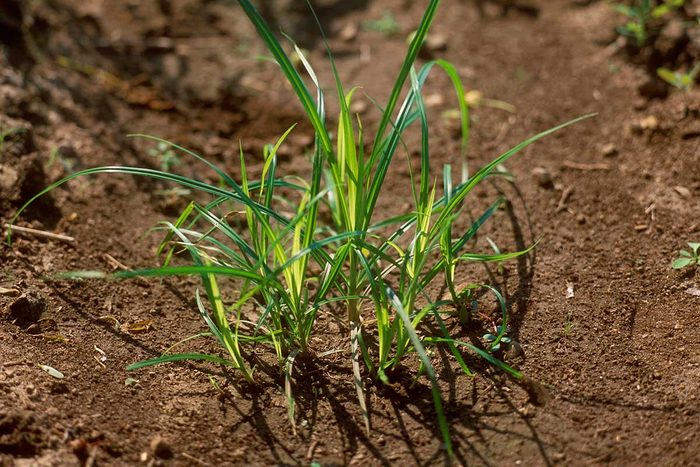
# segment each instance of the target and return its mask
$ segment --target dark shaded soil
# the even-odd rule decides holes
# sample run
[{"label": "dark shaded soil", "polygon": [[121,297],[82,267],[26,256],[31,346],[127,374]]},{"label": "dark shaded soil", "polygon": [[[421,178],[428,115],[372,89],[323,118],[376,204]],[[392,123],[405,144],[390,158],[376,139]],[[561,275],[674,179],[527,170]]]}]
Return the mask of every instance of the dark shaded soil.
[{"label": "dark shaded soil", "polygon": [[[472,358],[467,362],[480,372],[473,380],[460,375],[449,358],[439,366],[459,464],[532,465],[692,465],[700,462],[700,283],[696,270],[674,271],[669,265],[687,241],[700,241],[700,93],[672,91],[665,100],[640,98],[638,88],[649,76],[610,46],[611,33],[621,20],[602,2],[540,0],[538,16],[513,7],[504,16],[496,5],[484,1],[482,17],[473,1],[444,1],[432,31],[448,44],[439,54],[456,63],[469,89],[516,106],[515,114],[483,105],[474,108],[469,163],[476,168],[531,135],[584,113],[599,115],[536,143],[506,165],[516,184],[494,181],[473,196],[474,213],[502,190],[512,204],[490,221],[484,233],[509,252],[542,237],[535,253],[489,277],[482,268],[464,268],[459,282],[494,281],[509,298],[512,334],[525,352],[505,358],[546,389],[547,396],[534,401],[526,390]],[[160,182],[116,176],[74,180],[30,208],[17,224],[75,237],[74,243],[17,235],[12,246],[0,246],[0,462],[4,465],[155,465],[428,464],[446,463],[427,381],[411,372],[394,375],[391,386],[369,385],[372,433],[365,433],[351,378],[347,329],[323,313],[312,345],[317,352],[340,351],[311,361],[300,360],[296,369],[297,435],[292,434],[279,374],[262,367],[254,387],[214,366],[175,363],[126,374],[127,364],[158,355],[175,342],[204,330],[194,303],[194,280],[70,282],[46,280],[48,275],[65,270],[152,266],[159,235],[146,233],[160,220],[172,218],[184,200],[162,195]],[[146,151],[153,146],[126,134],[152,133],[194,149],[237,175],[238,140],[253,155],[303,117],[273,64],[252,58],[265,53],[236,4],[216,1],[81,2],[53,1],[3,3],[0,66],[0,132],[5,135],[0,151],[0,218],[4,225],[22,203],[47,184],[76,169],[105,164],[157,166]],[[423,1],[389,0],[334,8],[335,2],[323,1],[323,21],[345,82],[384,102],[405,49],[405,37],[419,21]],[[454,123],[440,116],[454,106],[448,80],[437,74],[426,92],[435,127],[431,135],[437,172],[443,163],[457,164],[459,145]],[[384,214],[405,211],[407,169],[393,166],[380,206]],[[305,128],[298,128],[282,153],[281,171],[304,173]],[[381,17],[388,9],[397,20],[401,33],[390,37],[361,28],[354,39],[343,28]],[[216,177],[187,162],[172,169],[216,183]],[[323,69],[324,51],[302,30],[312,61]],[[369,104],[360,110],[365,125],[376,123],[377,115]],[[125,326],[145,320],[152,322],[144,332],[129,332]],[[65,374],[59,381],[37,367],[46,364]],[[216,353],[216,347],[196,340],[190,349]]]}]

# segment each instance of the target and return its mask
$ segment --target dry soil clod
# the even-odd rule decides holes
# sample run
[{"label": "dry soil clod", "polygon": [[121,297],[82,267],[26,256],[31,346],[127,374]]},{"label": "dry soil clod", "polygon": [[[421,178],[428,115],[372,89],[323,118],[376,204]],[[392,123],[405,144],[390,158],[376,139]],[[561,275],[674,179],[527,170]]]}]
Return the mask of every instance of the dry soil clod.
[{"label": "dry soil clod", "polygon": [[532,174],[535,178],[539,186],[546,189],[550,190],[554,188],[553,180],[551,174],[547,168],[541,167],[536,167],[532,170]]},{"label": "dry soil clod", "polygon": [[169,459],[173,457],[173,453],[172,448],[168,442],[160,435],[155,435],[152,439],[150,443],[150,447],[153,454],[156,458],[163,459]]}]

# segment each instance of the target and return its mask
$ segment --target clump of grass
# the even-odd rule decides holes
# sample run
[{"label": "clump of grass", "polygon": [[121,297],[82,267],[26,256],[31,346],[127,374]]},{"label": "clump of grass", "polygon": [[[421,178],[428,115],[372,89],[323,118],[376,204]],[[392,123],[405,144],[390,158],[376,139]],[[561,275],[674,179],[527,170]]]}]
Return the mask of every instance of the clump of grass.
[{"label": "clump of grass", "polygon": [[[259,179],[251,181],[245,153],[240,149],[241,180],[236,180],[204,158],[176,144],[149,136],[139,135],[196,160],[215,171],[221,182],[213,185],[162,170],[116,166],[82,170],[51,185],[32,200],[77,177],[102,173],[124,173],[164,180],[211,197],[207,203],[191,201],[176,220],[160,224],[166,235],[158,251],[162,259],[161,267],[113,273],[115,277],[199,275],[203,288],[195,292],[197,307],[209,331],[192,337],[212,337],[222,346],[225,356],[196,353],[170,353],[130,365],[129,370],[179,360],[203,360],[236,368],[245,379],[253,382],[255,359],[246,349],[251,344],[268,345],[277,357],[289,403],[289,417],[294,427],[293,364],[299,354],[314,354],[310,344],[319,312],[343,306],[350,329],[351,363],[359,402],[370,430],[361,367],[378,379],[388,383],[390,371],[414,355],[432,384],[432,394],[445,449],[451,456],[452,445],[436,374],[426,347],[445,344],[466,375],[473,375],[460,349],[468,350],[519,380],[523,375],[491,355],[501,342],[507,343],[508,316],[505,301],[497,289],[487,284],[456,285],[457,266],[465,262],[501,262],[525,254],[530,250],[482,254],[464,251],[479,229],[497,210],[505,199],[496,199],[465,232],[455,232],[454,223],[464,209],[466,196],[486,178],[497,173],[497,168],[529,144],[585,117],[562,124],[527,139],[470,175],[467,170],[466,155],[469,133],[469,117],[462,84],[454,65],[444,60],[429,61],[416,70],[415,63],[440,1],[431,0],[411,41],[374,135],[368,136],[358,116],[349,111],[356,88],[346,89],[337,74],[332,53],[328,54],[340,110],[333,128],[325,116],[326,96],[310,63],[298,47],[294,49],[315,88],[315,97],[251,1],[238,0],[295,93],[316,135],[310,173],[306,179],[278,174],[276,153],[294,126],[263,151],[264,164]],[[421,92],[433,68],[442,70],[450,79],[459,104],[462,135],[461,179],[455,182],[448,164],[438,178],[431,173],[429,123]],[[415,124],[421,133],[419,174],[412,174],[408,191],[413,201],[413,211],[378,220],[374,212],[392,161],[408,129]],[[486,349],[452,338],[444,321],[455,316],[468,325],[478,290],[490,291],[500,304],[501,319]],[[370,350],[361,318],[363,312],[376,323],[376,350]],[[422,336],[426,319],[436,322],[440,335]],[[436,282],[448,291],[448,298],[429,295]],[[188,253],[190,264],[174,264],[177,251]],[[71,273],[71,277],[106,277],[104,272]]]}]

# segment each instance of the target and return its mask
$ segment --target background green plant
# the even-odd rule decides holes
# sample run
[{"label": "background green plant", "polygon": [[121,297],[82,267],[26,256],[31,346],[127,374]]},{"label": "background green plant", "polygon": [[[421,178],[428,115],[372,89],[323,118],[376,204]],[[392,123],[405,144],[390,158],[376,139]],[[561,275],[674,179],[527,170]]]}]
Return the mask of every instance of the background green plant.
[{"label": "background green plant", "polygon": [[654,19],[662,18],[672,11],[683,6],[686,0],[664,0],[660,1],[652,0],[634,0],[631,5],[620,3],[613,3],[612,6],[616,11],[626,16],[628,20],[625,24],[619,27],[618,31],[621,35],[635,38],[637,47],[641,47],[646,44],[649,33],[649,22]]},{"label": "background green plant", "polygon": [[667,68],[661,67],[657,69],[657,75],[666,82],[679,89],[685,91],[689,91],[694,85],[696,79],[700,71],[700,63],[696,63],[686,74],[680,71],[673,71]]}]

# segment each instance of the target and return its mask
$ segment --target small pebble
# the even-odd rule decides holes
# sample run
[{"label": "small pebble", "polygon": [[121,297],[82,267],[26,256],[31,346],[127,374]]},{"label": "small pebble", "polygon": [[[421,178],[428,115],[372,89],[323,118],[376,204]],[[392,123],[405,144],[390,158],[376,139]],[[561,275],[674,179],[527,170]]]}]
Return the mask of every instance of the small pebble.
[{"label": "small pebble", "polygon": [[173,452],[171,447],[164,438],[160,435],[155,435],[152,439],[150,445],[151,450],[155,457],[162,459],[168,459],[173,457]]},{"label": "small pebble", "polygon": [[433,94],[428,95],[424,98],[424,102],[427,107],[438,107],[444,105],[445,100],[443,96],[441,94],[437,93],[433,93]]},{"label": "small pebble", "polygon": [[553,181],[550,172],[546,168],[542,167],[536,167],[532,170],[532,174],[535,178],[539,186],[546,189],[553,189],[554,187]]},{"label": "small pebble", "polygon": [[689,189],[687,187],[681,186],[674,186],[674,190],[683,198],[688,199],[691,197],[691,193]]},{"label": "small pebble", "polygon": [[425,40],[423,46],[420,51],[420,55],[424,58],[433,58],[437,52],[441,52],[447,49],[448,40],[446,36],[441,34],[430,34]]},{"label": "small pebble", "polygon": [[358,28],[357,23],[349,22],[342,28],[339,34],[340,39],[346,42],[350,42],[356,38],[358,33]]},{"label": "small pebble", "polygon": [[640,99],[635,100],[633,104],[634,109],[639,111],[646,110],[648,106],[648,102],[647,100],[643,98],[638,98]]},{"label": "small pebble", "polygon": [[587,219],[585,215],[580,213],[576,216],[576,220],[578,224],[583,225],[587,222]]},{"label": "small pebble", "polygon": [[681,134],[682,139],[690,139],[700,137],[700,122],[695,122],[695,123],[690,126],[690,127],[683,130]]},{"label": "small pebble", "polygon": [[654,130],[658,128],[659,127],[659,123],[657,117],[651,115],[641,119],[639,122],[639,125],[642,130]]},{"label": "small pebble", "polygon": [[642,84],[638,87],[638,91],[639,95],[647,99],[663,99],[667,97],[668,93],[668,85],[662,81],[656,78],[652,78]]},{"label": "small pebble", "polygon": [[609,144],[606,144],[601,148],[601,152],[604,157],[610,157],[614,156],[618,154],[618,152],[617,148],[614,143],[607,143]]},{"label": "small pebble", "polygon": [[507,359],[512,360],[525,355],[521,345],[516,341],[512,341],[510,344],[509,348],[506,353]]},{"label": "small pebble", "polygon": [[300,134],[294,135],[290,137],[290,142],[294,147],[301,148],[307,148],[313,145],[314,141],[314,137],[310,134]]},{"label": "small pebble", "polygon": [[365,100],[356,100],[351,103],[349,110],[353,113],[356,114],[364,114],[369,106]]},{"label": "small pebble", "polygon": [[424,46],[428,51],[433,52],[442,51],[446,49],[448,41],[446,36],[438,33],[439,34],[431,34],[426,38]]}]

